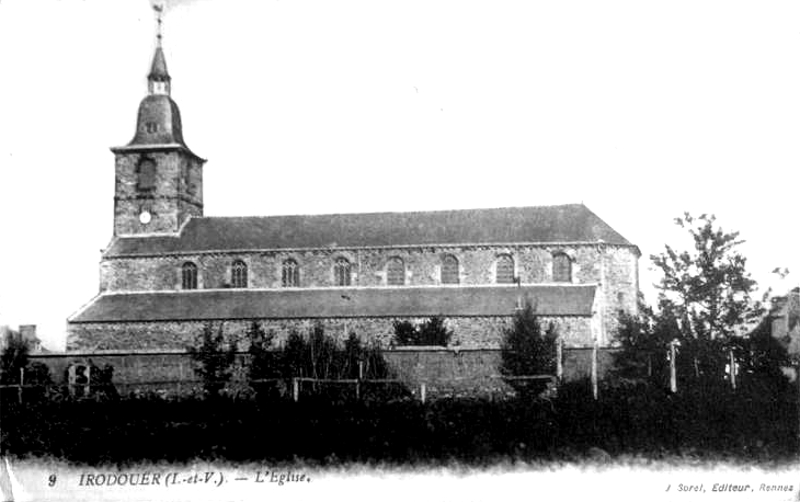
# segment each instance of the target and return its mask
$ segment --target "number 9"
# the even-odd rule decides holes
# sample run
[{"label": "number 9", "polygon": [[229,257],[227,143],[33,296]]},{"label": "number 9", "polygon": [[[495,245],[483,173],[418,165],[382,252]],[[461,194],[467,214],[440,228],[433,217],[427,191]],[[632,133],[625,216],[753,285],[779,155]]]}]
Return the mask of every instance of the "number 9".
[{"label": "number 9", "polygon": [[56,483],[57,477],[55,474],[51,474],[48,479],[49,483],[49,487],[53,487]]}]

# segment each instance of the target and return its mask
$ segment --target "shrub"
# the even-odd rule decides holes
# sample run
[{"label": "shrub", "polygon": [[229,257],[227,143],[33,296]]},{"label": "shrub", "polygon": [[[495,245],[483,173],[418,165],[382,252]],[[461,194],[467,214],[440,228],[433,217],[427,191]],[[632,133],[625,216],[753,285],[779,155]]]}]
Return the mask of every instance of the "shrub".
[{"label": "shrub", "polygon": [[[509,377],[543,375],[555,375],[555,364],[557,332],[554,324],[550,323],[544,333],[532,305],[528,302],[523,309],[516,312],[513,319],[513,325],[504,331],[504,336],[501,347],[501,360],[500,371],[502,375]],[[547,380],[518,380],[509,378],[505,381],[516,390],[518,396],[524,398],[532,398],[537,396],[547,388]]]},{"label": "shrub", "polygon": [[232,367],[235,360],[237,348],[235,342],[230,344],[227,351],[223,350],[224,340],[222,323],[215,331],[211,323],[204,324],[199,348],[189,347],[188,351],[194,363],[194,371],[200,377],[205,396],[211,398],[217,397],[222,389],[232,376]]},{"label": "shrub", "polygon": [[379,347],[375,345],[364,346],[357,335],[351,332],[341,347],[333,338],[326,335],[321,325],[316,325],[307,340],[295,332],[291,333],[282,349],[277,352],[277,357],[281,360],[278,365],[283,378],[306,377],[324,379],[350,379],[359,377],[359,362],[364,363],[364,378],[387,378],[388,370]]},{"label": "shrub", "polygon": [[393,344],[403,346],[448,346],[454,333],[445,326],[444,319],[440,316],[434,316],[427,320],[418,327],[408,321],[396,321],[393,323],[394,331]]},{"label": "shrub", "polygon": [[415,325],[409,321],[405,320],[403,321],[394,321],[393,325],[394,331],[393,344],[401,346],[415,345],[418,335],[417,329]]},{"label": "shrub", "polygon": [[258,321],[253,321],[249,327],[247,333],[250,345],[248,350],[250,357],[248,372],[251,386],[259,399],[278,397],[282,386],[280,382],[258,382],[258,380],[266,380],[284,377],[280,365],[280,353],[272,347],[274,338],[274,332],[266,332]]},{"label": "shrub", "polygon": [[618,326],[615,337],[621,349],[613,354],[614,364],[610,371],[611,383],[615,385],[640,385],[645,384],[666,385],[669,377],[669,366],[667,358],[670,342],[680,336],[677,320],[667,312],[656,316],[642,301],[639,308],[641,313],[635,316],[621,311],[618,317]]},{"label": "shrub", "polygon": [[7,345],[0,356],[0,383],[5,384],[14,384],[19,383],[21,372],[28,364],[29,345],[23,339],[19,333],[4,327],[2,335],[5,339]]},{"label": "shrub", "polygon": [[[255,387],[259,398],[281,395],[280,389],[293,378],[310,378],[328,380],[357,379],[361,375],[365,379],[386,379],[390,377],[390,371],[379,346],[375,344],[363,345],[358,336],[352,331],[342,345],[326,334],[321,324],[317,324],[306,339],[296,332],[291,332],[283,346],[272,350],[265,350],[265,344],[251,345],[252,360],[249,374],[251,379],[266,378],[274,378],[284,380],[273,385],[265,384]],[[327,383],[323,384],[314,383],[310,386],[304,384],[302,392],[304,396],[309,393],[326,396],[326,398],[345,399],[350,394],[355,395],[354,387]],[[371,394],[380,393],[385,384],[369,385]],[[259,334],[258,330],[251,329],[252,333]],[[364,369],[362,374],[359,370],[360,365]]]}]

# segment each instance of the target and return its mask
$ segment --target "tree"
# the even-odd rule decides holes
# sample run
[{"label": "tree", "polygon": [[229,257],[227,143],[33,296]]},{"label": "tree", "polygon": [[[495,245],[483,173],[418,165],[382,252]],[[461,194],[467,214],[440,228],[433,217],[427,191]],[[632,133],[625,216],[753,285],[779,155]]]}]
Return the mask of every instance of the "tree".
[{"label": "tree", "polygon": [[257,396],[262,399],[275,397],[279,394],[280,382],[257,382],[260,380],[282,378],[280,354],[272,348],[274,333],[265,331],[263,327],[258,321],[253,320],[248,328],[247,335],[249,342],[248,352],[250,356],[248,374],[251,384]]},{"label": "tree", "polygon": [[675,219],[675,223],[688,231],[692,240],[692,250],[679,252],[667,244],[664,252],[658,255],[651,255],[651,260],[663,275],[659,285],[659,305],[671,309],[680,321],[683,333],[695,339],[727,339],[734,335],[735,329],[762,316],[765,309],[753,298],[757,285],[746,269],[746,259],[736,248],[745,241],[739,240],[739,232],[726,232],[715,225],[716,217],[704,214],[696,218],[685,212],[683,217]]},{"label": "tree", "polygon": [[737,349],[744,368],[750,375],[752,381],[773,392],[778,391],[789,383],[788,379],[784,373],[784,369],[793,366],[792,358],[787,349],[788,345],[786,341],[773,337],[769,318],[767,318],[751,333],[749,338]]},{"label": "tree", "polygon": [[[512,326],[504,331],[504,336],[501,347],[501,360],[500,371],[503,376],[510,377],[544,375],[554,375],[556,363],[556,341],[558,337],[556,327],[553,323],[549,323],[544,333],[532,305],[527,301],[525,307],[515,313]],[[505,381],[514,388],[519,396],[525,398],[532,398],[537,396],[547,388],[547,380],[519,380],[510,378]]]},{"label": "tree", "polygon": [[395,334],[394,332],[393,344],[403,346],[447,346],[450,342],[454,332],[446,327],[444,319],[440,316],[433,316],[416,328],[410,321],[396,321],[393,323]]},{"label": "tree", "polygon": [[232,376],[232,368],[236,358],[237,347],[235,341],[229,344],[227,350],[223,350],[224,345],[223,324],[219,325],[216,331],[211,323],[206,323],[203,327],[199,348],[189,347],[188,351],[194,363],[194,371],[201,378],[204,393],[207,398],[218,398],[219,393]]},{"label": "tree", "polygon": [[0,357],[0,383],[5,384],[15,384],[19,383],[21,372],[28,364],[29,346],[19,333],[4,326],[0,335],[4,340],[6,345]]},{"label": "tree", "polygon": [[674,317],[679,325],[677,373],[679,378],[710,378],[714,381],[723,381],[728,361],[727,352],[740,344],[735,335],[738,330],[760,318],[765,312],[761,302],[753,298],[758,286],[746,269],[746,259],[737,249],[744,241],[739,239],[739,232],[727,232],[717,226],[715,216],[704,214],[696,218],[685,212],[683,216],[674,220],[677,225],[687,230],[691,239],[691,250],[678,252],[667,244],[663,253],[651,256],[653,263],[663,273],[658,288],[660,311]]},{"label": "tree", "polygon": [[419,329],[419,339],[420,345],[431,346],[446,346],[449,344],[453,334],[452,330],[448,329],[444,322],[444,319],[440,316],[434,316],[424,322]]},{"label": "tree", "polygon": [[746,269],[746,259],[737,248],[742,243],[737,232],[727,232],[717,226],[715,217],[704,214],[696,218],[687,213],[675,220],[677,225],[687,230],[691,244],[689,251],[678,251],[667,244],[663,253],[651,256],[653,263],[663,274],[658,285],[658,309],[652,310],[641,302],[639,315],[634,318],[621,317],[617,334],[622,349],[616,354],[612,374],[623,381],[641,381],[645,378],[654,383],[665,384],[669,365],[666,355],[671,342],[676,342],[676,374],[678,381],[689,385],[698,384],[708,391],[711,386],[723,384],[731,375],[730,354],[733,353],[741,374],[768,376],[774,379],[783,378],[780,367],[785,365],[786,357],[768,336],[755,332],[749,337],[736,335],[766,312],[763,305],[767,295],[760,301],[754,298],[757,285]]},{"label": "tree", "polygon": [[417,340],[418,334],[416,326],[408,320],[401,321],[393,321],[394,334],[393,341],[394,345],[404,346],[415,345]]},{"label": "tree", "polygon": [[[351,332],[342,345],[326,334],[322,325],[317,323],[306,339],[296,332],[290,333],[284,345],[274,352],[277,377],[286,379],[297,378],[315,378],[325,380],[355,379],[362,375],[365,379],[387,379],[390,375],[389,367],[384,358],[380,347],[376,344],[364,345],[355,333]],[[330,399],[347,399],[348,395],[352,396],[354,387],[315,383],[302,389],[304,393],[310,391],[318,395],[323,395]],[[380,386],[362,386],[361,393],[367,392],[371,395],[394,396],[391,392],[387,392]],[[358,369],[363,364],[363,376]]]},{"label": "tree", "polygon": [[638,314],[631,314],[620,310],[617,321],[617,329],[615,337],[621,349],[613,354],[614,366],[610,373],[618,381],[623,384],[637,384],[647,382],[653,375],[653,357],[656,350],[653,334],[652,317],[645,315],[645,311],[640,307]]}]

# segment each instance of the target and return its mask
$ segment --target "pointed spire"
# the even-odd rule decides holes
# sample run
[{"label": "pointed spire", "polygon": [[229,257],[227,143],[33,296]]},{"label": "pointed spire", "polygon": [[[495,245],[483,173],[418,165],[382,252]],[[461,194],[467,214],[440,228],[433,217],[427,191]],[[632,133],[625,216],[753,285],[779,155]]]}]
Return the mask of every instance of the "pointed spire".
[{"label": "pointed spire", "polygon": [[171,79],[168,73],[166,62],[162,47],[162,19],[163,5],[153,5],[153,9],[157,12],[157,21],[158,25],[157,34],[157,45],[152,62],[151,69],[148,78],[148,89],[150,94],[163,94],[170,95],[171,87],[170,83]]},{"label": "pointed spire", "polygon": [[150,72],[148,76],[149,79],[162,80],[170,81],[171,79],[168,73],[165,57],[161,46],[157,46],[153,59]]}]

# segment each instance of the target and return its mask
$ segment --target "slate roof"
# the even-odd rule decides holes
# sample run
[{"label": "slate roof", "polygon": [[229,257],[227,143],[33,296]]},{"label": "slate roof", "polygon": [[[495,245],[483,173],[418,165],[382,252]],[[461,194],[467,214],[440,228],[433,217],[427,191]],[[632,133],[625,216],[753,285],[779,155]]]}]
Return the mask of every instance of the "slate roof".
[{"label": "slate roof", "polygon": [[[453,287],[344,288],[267,290],[203,290],[168,292],[103,294],[97,297],[87,306],[72,317],[69,323],[241,319],[267,319],[389,317],[427,317],[435,315],[454,316],[503,316],[512,314],[516,305],[519,292],[517,286],[492,286],[470,287]],[[521,287],[523,295],[536,305],[539,315],[560,316],[591,316],[596,285],[535,285]]]},{"label": "slate roof", "polygon": [[602,241],[613,244],[630,245],[632,244],[582,204],[569,205],[437,211],[255,217],[206,217],[190,219],[177,236],[130,237],[116,239],[105,253],[106,257],[207,251],[367,247],[387,247],[409,245],[492,244],[530,242],[545,243]]},{"label": "slate roof", "polygon": [[[112,150],[122,150],[132,147],[138,147],[147,145],[164,146],[174,145],[188,148],[183,139],[181,117],[177,104],[169,96],[161,94],[151,94],[142,99],[139,107],[136,134],[127,147],[116,148]],[[149,123],[155,123],[159,125],[158,133],[147,133],[144,125]]]},{"label": "slate roof", "polygon": [[147,78],[157,80],[171,80],[167,70],[166,60],[161,46],[158,46],[155,51],[151,66],[151,70]]}]

